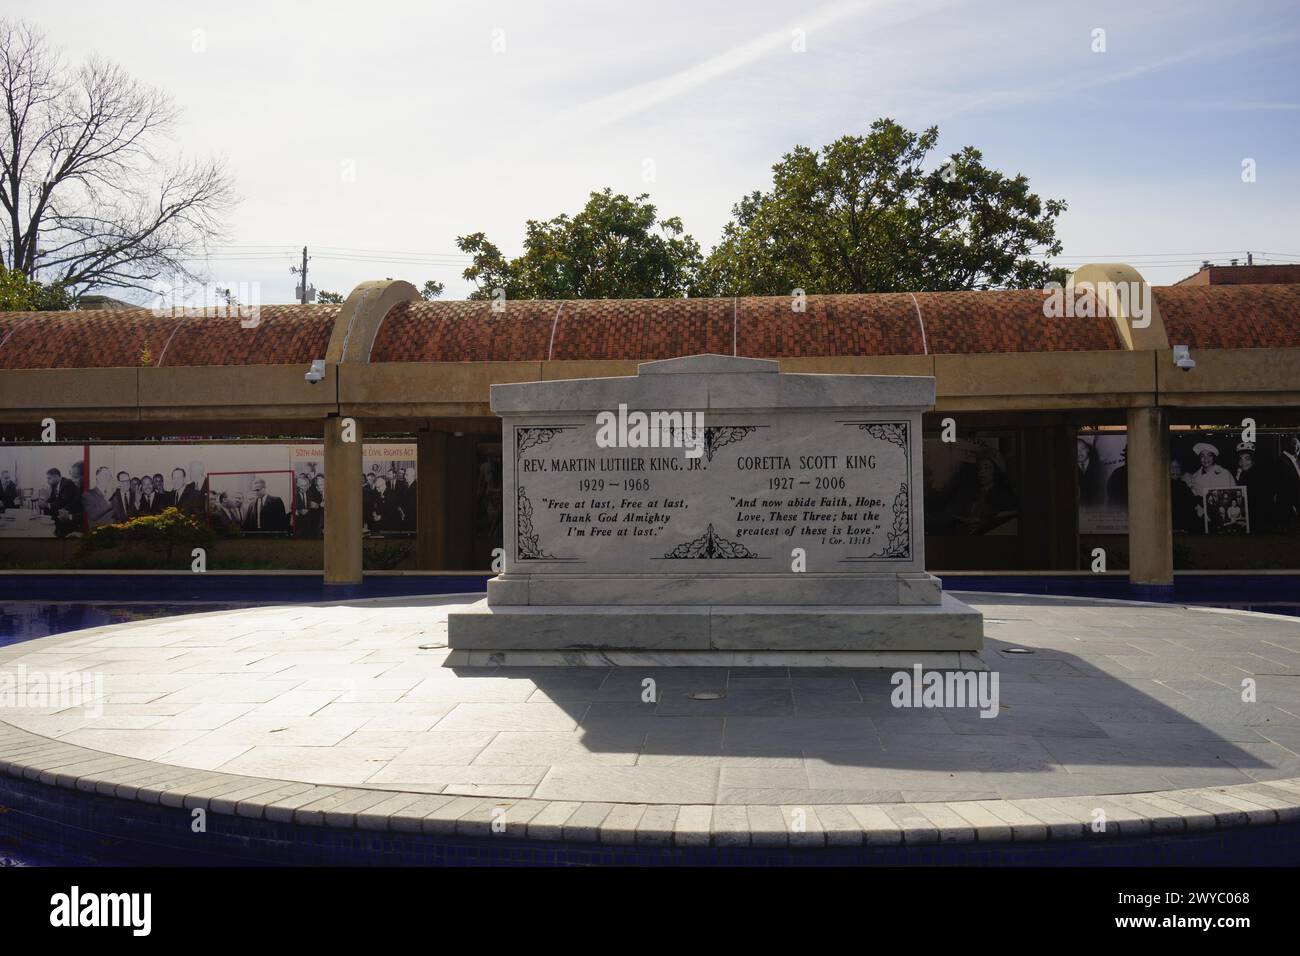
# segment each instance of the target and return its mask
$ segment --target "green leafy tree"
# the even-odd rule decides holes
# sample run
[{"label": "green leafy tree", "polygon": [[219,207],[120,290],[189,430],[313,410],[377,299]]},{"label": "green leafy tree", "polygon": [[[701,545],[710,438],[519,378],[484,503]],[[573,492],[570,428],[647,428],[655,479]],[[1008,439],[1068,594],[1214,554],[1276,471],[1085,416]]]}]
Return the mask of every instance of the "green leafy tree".
[{"label": "green leafy tree", "polygon": [[1039,287],[1066,274],[1045,260],[1061,252],[1054,225],[1067,204],[1033,194],[1024,175],[1007,176],[984,165],[980,151],[968,145],[935,169],[924,169],[938,138],[937,126],[915,134],[890,119],[878,119],[866,136],[844,136],[818,151],[799,145],[774,166],[772,188],[743,197],[733,208],[733,218],[703,266],[699,287],[707,295],[788,295],[796,288],[812,293],[837,293]]},{"label": "green leafy tree", "polygon": [[[422,299],[426,301],[432,300],[442,295],[445,289],[443,284],[435,280],[427,280],[420,292]],[[316,299],[317,303],[332,304],[342,304],[345,299],[344,294],[322,290],[317,293]]]},{"label": "green leafy tree", "polygon": [[509,299],[617,298],[686,296],[693,288],[702,259],[698,243],[685,232],[680,218],[659,219],[656,208],[644,193],[634,199],[607,189],[592,193],[584,208],[571,218],[567,213],[546,221],[528,220],[523,255],[510,260],[481,232],[457,238],[460,249],[474,257],[463,276],[477,285],[470,299],[489,299],[501,288]]},{"label": "green leafy tree", "polygon": [[57,311],[74,309],[77,300],[61,283],[45,284],[25,276],[21,271],[8,269],[0,263],[0,311]]}]

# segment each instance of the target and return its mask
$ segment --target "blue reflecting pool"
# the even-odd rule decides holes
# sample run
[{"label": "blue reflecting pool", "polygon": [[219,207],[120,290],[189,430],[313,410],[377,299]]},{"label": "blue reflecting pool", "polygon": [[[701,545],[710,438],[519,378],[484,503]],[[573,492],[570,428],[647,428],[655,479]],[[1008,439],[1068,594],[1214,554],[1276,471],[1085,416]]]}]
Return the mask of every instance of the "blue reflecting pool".
[{"label": "blue reflecting pool", "polygon": [[0,647],[50,635],[114,624],[124,623],[174,615],[228,610],[255,605],[244,603],[140,603],[134,602],[112,603],[49,603],[38,601],[0,601]]}]

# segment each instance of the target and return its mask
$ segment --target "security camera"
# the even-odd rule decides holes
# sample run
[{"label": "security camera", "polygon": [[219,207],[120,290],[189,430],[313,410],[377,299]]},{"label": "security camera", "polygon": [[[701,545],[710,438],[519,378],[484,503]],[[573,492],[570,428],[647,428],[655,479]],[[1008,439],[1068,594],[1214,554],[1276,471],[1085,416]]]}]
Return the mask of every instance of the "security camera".
[{"label": "security camera", "polygon": [[1195,368],[1196,364],[1195,360],[1191,358],[1189,346],[1185,345],[1175,345],[1173,348],[1173,360],[1175,365],[1184,372],[1189,372]]},{"label": "security camera", "polygon": [[321,359],[317,359],[312,361],[309,371],[305,373],[304,377],[306,382],[313,385],[319,383],[325,376],[325,360]]}]

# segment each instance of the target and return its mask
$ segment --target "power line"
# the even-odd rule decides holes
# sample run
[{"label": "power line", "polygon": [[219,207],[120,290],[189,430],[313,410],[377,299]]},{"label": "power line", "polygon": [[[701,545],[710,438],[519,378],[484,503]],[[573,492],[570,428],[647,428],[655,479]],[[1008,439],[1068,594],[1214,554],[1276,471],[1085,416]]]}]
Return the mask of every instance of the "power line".
[{"label": "power line", "polygon": [[[463,253],[453,253],[347,247],[324,245],[317,245],[318,252],[328,252],[349,255],[378,256],[396,256],[404,258],[435,259],[449,259],[459,261],[469,261],[472,257]],[[211,246],[211,250],[228,250],[238,252],[246,251],[255,252],[275,252],[297,248],[291,244],[220,244]]]},{"label": "power line", "polygon": [[[473,257],[462,253],[431,252],[322,245],[317,245],[318,257],[344,261],[447,265],[472,262]],[[1087,254],[1073,254],[1052,256],[1042,252],[1028,253],[1028,257],[1065,262],[1140,261],[1157,260],[1174,264],[1193,263],[1216,257],[1245,257],[1251,249],[1214,251]],[[278,257],[298,248],[292,244],[224,244],[212,246],[213,252],[202,258],[249,261]],[[1285,253],[1257,251],[1254,257],[1300,260],[1300,253]]]}]

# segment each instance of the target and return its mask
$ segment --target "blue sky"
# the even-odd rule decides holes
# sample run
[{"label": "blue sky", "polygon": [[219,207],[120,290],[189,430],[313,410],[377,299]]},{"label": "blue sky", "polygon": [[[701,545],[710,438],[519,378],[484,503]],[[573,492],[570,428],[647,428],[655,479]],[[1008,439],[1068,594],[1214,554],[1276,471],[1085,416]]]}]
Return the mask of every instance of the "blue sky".
[{"label": "blue sky", "polygon": [[[769,184],[771,164],[795,144],[819,146],[888,115],[913,128],[940,126],[940,154],[974,144],[994,168],[1027,175],[1038,193],[1070,203],[1059,227],[1068,263],[1126,257],[1157,284],[1193,273],[1202,257],[1221,261],[1249,250],[1300,262],[1300,7],[1291,2],[941,2],[546,2],[132,4],[130,10],[77,0],[53,4],[10,0],[7,12],[33,20],[75,61],[94,51],[113,58],[139,78],[169,91],[186,113],[176,148],[227,158],[244,200],[231,218],[227,243],[209,263],[213,280],[260,283],[265,303],[291,299],[293,250],[310,245],[314,286],[346,292],[359,280],[388,276],[446,281],[452,299],[466,294],[455,236],[481,230],[510,253],[519,251],[525,220],[576,211],[593,188],[649,193],[664,215],[678,215],[707,251],[741,195]],[[1242,183],[1242,161],[1255,160],[1257,181]],[[1105,53],[1093,52],[1095,29],[1105,30]]]}]

